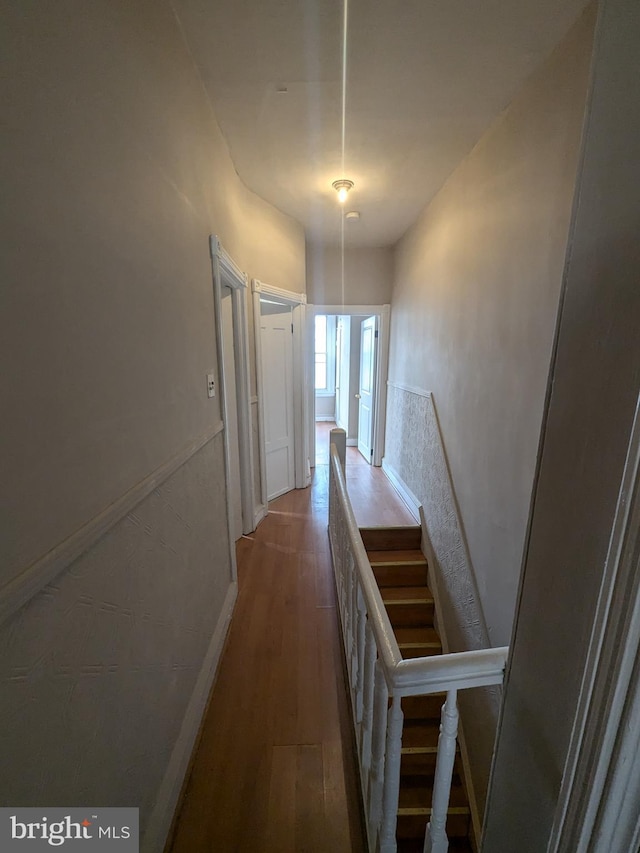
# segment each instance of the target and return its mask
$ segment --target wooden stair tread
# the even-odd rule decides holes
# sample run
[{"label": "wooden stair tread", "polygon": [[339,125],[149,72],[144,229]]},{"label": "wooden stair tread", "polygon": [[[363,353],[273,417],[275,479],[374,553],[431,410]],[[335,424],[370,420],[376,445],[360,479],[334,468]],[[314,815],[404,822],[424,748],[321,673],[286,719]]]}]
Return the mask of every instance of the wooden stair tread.
[{"label": "wooden stair tread", "polygon": [[394,565],[390,564],[377,564],[373,563],[372,568],[377,584],[380,589],[391,587],[418,587],[427,586],[428,578],[428,571],[426,562],[422,564],[414,563]]},{"label": "wooden stair tread", "polygon": [[395,628],[394,632],[403,658],[414,658],[418,657],[438,655],[442,654],[442,647],[439,635],[433,628],[418,626],[400,626]]},{"label": "wooden stair tread", "polygon": [[[433,791],[432,784],[425,784],[425,779],[429,778],[422,775],[402,776],[399,800],[398,815],[430,815]],[[447,814],[470,815],[470,810],[465,790],[458,779],[456,784],[455,776],[452,786]]]},{"label": "wooden stair tread", "polygon": [[399,646],[420,645],[435,645],[441,647],[440,637],[434,628],[430,627],[414,627],[410,626],[408,627],[398,627],[394,632]]},{"label": "wooden stair tread", "polygon": [[381,590],[382,599],[384,603],[394,605],[405,604],[418,604],[422,603],[432,605],[434,602],[433,597],[428,587],[386,587]]},{"label": "wooden stair tread", "polygon": [[421,550],[374,550],[366,552],[370,562],[373,567],[384,565],[393,566],[401,566],[414,565],[427,566],[427,561]]},{"label": "wooden stair tread", "polygon": [[[440,637],[433,626],[434,598],[427,584],[427,562],[420,548],[419,527],[409,535],[415,536],[414,542],[408,546],[405,531],[402,543],[392,540],[390,531],[372,530],[361,531],[370,563],[391,621],[399,648],[404,658],[442,654]],[[396,835],[399,853],[422,852],[425,830],[431,811],[441,713],[446,693],[415,697],[402,697],[404,723],[401,749],[400,784]],[[462,765],[459,746],[456,743],[456,755],[447,818],[447,831],[450,851],[464,853],[473,850],[468,837],[471,828],[470,807],[462,779]]]},{"label": "wooden stair tread", "polygon": [[360,533],[366,549],[371,550],[414,549],[419,549],[421,544],[421,529],[419,525],[405,526],[365,528],[360,528]]}]

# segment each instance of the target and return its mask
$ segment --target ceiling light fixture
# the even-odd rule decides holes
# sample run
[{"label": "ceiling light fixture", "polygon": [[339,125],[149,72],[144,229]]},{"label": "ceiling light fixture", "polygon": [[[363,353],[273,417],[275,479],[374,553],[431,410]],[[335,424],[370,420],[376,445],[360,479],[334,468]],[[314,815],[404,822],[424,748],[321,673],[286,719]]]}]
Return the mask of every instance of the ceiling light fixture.
[{"label": "ceiling light fixture", "polygon": [[337,191],[338,195],[338,199],[341,204],[345,202],[349,191],[354,187],[354,182],[350,180],[346,179],[341,179],[333,182],[332,187]]},{"label": "ceiling light fixture", "polygon": [[351,210],[353,211],[348,211],[345,215],[345,219],[348,220],[359,220],[361,215],[359,211]]}]

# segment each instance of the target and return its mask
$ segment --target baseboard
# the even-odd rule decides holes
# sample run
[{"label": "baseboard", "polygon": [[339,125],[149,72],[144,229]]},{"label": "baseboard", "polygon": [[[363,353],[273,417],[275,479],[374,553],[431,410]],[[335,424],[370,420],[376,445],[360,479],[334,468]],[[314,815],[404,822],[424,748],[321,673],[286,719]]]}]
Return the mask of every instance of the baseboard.
[{"label": "baseboard", "polygon": [[184,716],[180,732],[173,750],[140,846],[141,853],[162,853],[174,818],[175,812],[208,699],[218,666],[237,596],[238,588],[236,582],[232,582],[227,593],[220,616],[210,643],[199,675]]},{"label": "baseboard", "polygon": [[358,442],[357,438],[347,438],[346,441],[346,446],[355,447],[357,447],[358,443]]},{"label": "baseboard", "polygon": [[335,422],[335,416],[333,415],[316,415],[315,420],[317,422]]},{"label": "baseboard", "polygon": [[418,523],[420,520],[420,502],[407,486],[400,476],[390,464],[383,457],[382,464],[382,469]]}]

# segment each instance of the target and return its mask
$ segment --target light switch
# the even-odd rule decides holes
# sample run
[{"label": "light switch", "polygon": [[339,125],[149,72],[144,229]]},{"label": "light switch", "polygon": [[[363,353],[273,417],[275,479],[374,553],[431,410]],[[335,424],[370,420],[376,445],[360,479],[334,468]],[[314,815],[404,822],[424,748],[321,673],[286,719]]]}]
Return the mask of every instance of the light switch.
[{"label": "light switch", "polygon": [[207,373],[207,389],[208,397],[211,398],[215,397],[215,377],[214,373]]}]

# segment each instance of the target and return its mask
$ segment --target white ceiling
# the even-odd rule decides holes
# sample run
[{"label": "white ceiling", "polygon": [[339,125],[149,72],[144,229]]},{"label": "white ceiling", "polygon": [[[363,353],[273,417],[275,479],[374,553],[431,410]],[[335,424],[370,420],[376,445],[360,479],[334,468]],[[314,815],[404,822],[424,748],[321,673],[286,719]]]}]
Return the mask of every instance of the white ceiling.
[{"label": "white ceiling", "polygon": [[[345,245],[382,246],[395,243],[533,71],[547,57],[586,5],[585,0],[349,0],[348,66],[345,176],[356,182],[344,209],[361,211],[359,222],[345,222]],[[342,212],[330,183],[341,175],[342,0],[174,0],[175,7],[204,81],[239,175],[252,190],[305,225],[308,241],[339,244]]]}]

